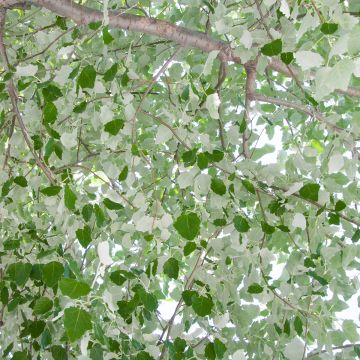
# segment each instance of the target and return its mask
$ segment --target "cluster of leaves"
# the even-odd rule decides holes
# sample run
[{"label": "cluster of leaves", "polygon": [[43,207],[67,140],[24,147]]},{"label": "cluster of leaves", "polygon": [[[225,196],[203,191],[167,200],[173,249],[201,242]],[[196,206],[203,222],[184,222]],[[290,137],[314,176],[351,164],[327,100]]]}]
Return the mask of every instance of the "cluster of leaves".
[{"label": "cluster of leaves", "polygon": [[[1,153],[0,196],[0,354],[3,359],[128,359],[132,360],[171,359],[299,359],[338,347],[346,359],[360,356],[360,348],[354,345],[360,338],[355,320],[338,316],[358,294],[358,281],[353,274],[360,269],[360,223],[357,208],[359,200],[359,154],[355,144],[360,137],[358,101],[333,90],[360,85],[358,2],[298,1],[265,2],[182,0],[149,2],[108,0],[108,8],[141,16],[147,15],[204,32],[215,39],[228,40],[243,63],[258,57],[256,92],[265,97],[297,102],[297,107],[255,103],[248,118],[245,99],[246,74],[241,64],[228,63],[225,80],[220,84],[218,52],[203,53],[195,49],[181,49],[154,81],[156,74],[173,55],[176,45],[146,34],[133,33],[108,26],[105,20],[79,26],[51,11],[32,8],[7,10],[3,39],[11,67],[1,72],[0,141]],[[297,81],[264,70],[271,58],[293,67]],[[14,82],[19,110],[29,136],[30,148],[19,128],[7,82]],[[44,175],[39,162],[53,174],[53,183]],[[92,0],[85,5],[103,11],[102,5]],[[251,152],[244,152],[244,140]],[[302,78],[309,80],[299,87]]]}]

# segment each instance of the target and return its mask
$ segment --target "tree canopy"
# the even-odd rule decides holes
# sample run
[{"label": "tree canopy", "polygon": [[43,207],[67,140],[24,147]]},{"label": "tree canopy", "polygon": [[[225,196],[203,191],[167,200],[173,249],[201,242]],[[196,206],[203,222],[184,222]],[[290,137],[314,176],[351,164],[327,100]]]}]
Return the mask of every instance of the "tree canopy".
[{"label": "tree canopy", "polygon": [[116,359],[129,360],[168,359],[279,359],[298,360],[360,357],[360,349],[357,314],[348,319],[340,315],[359,294],[360,247],[359,187],[360,135],[360,4],[358,0],[118,0],[0,0],[0,167],[0,354],[3,359]]}]

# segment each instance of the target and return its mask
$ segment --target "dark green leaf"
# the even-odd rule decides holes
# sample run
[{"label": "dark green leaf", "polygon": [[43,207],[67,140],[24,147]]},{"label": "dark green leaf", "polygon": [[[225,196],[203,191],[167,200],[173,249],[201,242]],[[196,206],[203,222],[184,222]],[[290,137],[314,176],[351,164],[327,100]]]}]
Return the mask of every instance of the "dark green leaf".
[{"label": "dark green leaf", "polygon": [[198,166],[200,170],[202,170],[208,167],[208,158],[204,153],[200,153],[197,157],[197,166]]},{"label": "dark green leaf", "polygon": [[124,206],[111,200],[107,198],[106,197],[103,201],[104,206],[110,210],[120,210],[124,208]]},{"label": "dark green leaf", "polygon": [[44,145],[42,140],[40,136],[38,135],[34,135],[30,137],[33,141],[33,146],[35,151],[40,150],[43,146]]},{"label": "dark green leaf", "polygon": [[64,202],[67,209],[73,210],[75,209],[75,205],[77,198],[75,194],[70,188],[68,185],[66,185],[64,191]]},{"label": "dark green leaf", "polygon": [[354,243],[360,240],[360,229],[357,229],[353,235],[351,239]]},{"label": "dark green leaf", "polygon": [[219,359],[223,359],[225,353],[227,349],[226,345],[220,341],[220,340],[216,338],[214,341],[214,348],[216,356]]},{"label": "dark green leaf", "polygon": [[339,225],[340,223],[340,218],[339,214],[335,213],[330,213],[329,216],[329,224]]},{"label": "dark green leaf", "polygon": [[58,111],[54,103],[50,102],[47,102],[43,110],[43,119],[45,124],[53,124],[56,120],[58,115]]},{"label": "dark green leaf", "polygon": [[45,313],[51,310],[53,306],[53,302],[50,298],[46,297],[39,297],[41,298],[37,299],[33,308],[33,311],[34,315],[40,315]]},{"label": "dark green leaf", "polygon": [[239,215],[235,216],[233,221],[236,230],[241,233],[242,232],[247,232],[250,228],[250,227],[246,219],[243,217]]},{"label": "dark green leaf", "polygon": [[54,261],[47,263],[43,268],[43,281],[47,286],[52,287],[56,286],[59,280],[63,274],[64,272],[64,268],[62,264],[56,261]]},{"label": "dark green leaf", "polygon": [[251,284],[248,288],[247,291],[247,292],[253,294],[258,294],[263,292],[263,288],[260,284],[256,283]]},{"label": "dark green leaf", "polygon": [[53,345],[50,350],[54,360],[68,360],[67,352],[66,349],[59,345]]},{"label": "dark green leaf", "polygon": [[124,120],[120,119],[116,119],[109,122],[104,125],[104,131],[109,133],[114,136],[118,134],[120,130],[124,127]]},{"label": "dark green leaf", "polygon": [[29,277],[32,269],[32,265],[30,263],[16,262],[18,263],[13,263],[8,266],[7,270],[7,274],[13,282],[14,281],[18,286],[22,286],[25,284]]},{"label": "dark green leaf", "polygon": [[320,28],[321,32],[328,35],[331,34],[335,33],[338,29],[338,24],[334,23],[323,23]]},{"label": "dark green leaf", "polygon": [[50,186],[42,189],[39,191],[46,196],[50,197],[51,196],[55,196],[61,191],[61,187],[60,186],[52,185],[54,186]]},{"label": "dark green leaf", "polygon": [[190,241],[188,242],[187,242],[184,248],[184,256],[188,256],[189,255],[196,250],[196,243],[191,241]]},{"label": "dark green leaf", "polygon": [[94,67],[92,65],[88,65],[84,67],[80,74],[78,78],[78,83],[81,88],[90,88],[90,89],[94,88],[96,76],[96,72]]},{"label": "dark green leaf", "polygon": [[92,329],[91,317],[89,313],[82,309],[74,307],[69,307],[64,310],[64,326],[68,337],[71,342],[73,342],[81,338],[87,331]]},{"label": "dark green leaf", "polygon": [[184,163],[185,166],[187,167],[195,164],[197,158],[196,153],[197,153],[197,149],[195,149],[187,151],[182,154],[182,159]]},{"label": "dark green leaf", "polygon": [[44,321],[40,320],[34,320],[36,321],[32,321],[29,327],[29,331],[32,338],[36,338],[40,336],[44,330],[46,324]]},{"label": "dark green leaf", "polygon": [[27,353],[26,351],[17,351],[13,353],[12,360],[30,360],[30,358]]},{"label": "dark green leaf", "polygon": [[207,152],[205,152],[205,154],[210,162],[220,162],[224,157],[224,152],[223,152],[219,150],[215,150],[211,153]]},{"label": "dark green leaf", "polygon": [[86,204],[82,209],[82,214],[83,218],[87,223],[90,220],[93,212],[93,206],[90,204]]},{"label": "dark green leaf", "polygon": [[318,275],[316,272],[312,271],[308,271],[308,275],[312,277],[316,280],[322,285],[324,285],[322,286],[328,285],[328,281],[324,278]]},{"label": "dark green leaf", "polygon": [[127,281],[127,278],[123,275],[123,271],[121,270],[117,270],[112,272],[111,271],[110,277],[111,281],[117,285],[120,286]]},{"label": "dark green leaf", "polygon": [[255,188],[253,184],[248,180],[244,179],[243,181],[242,179],[242,184],[247,190],[248,191],[253,194],[255,194]]},{"label": "dark green leaf", "polygon": [[82,113],[86,110],[87,104],[87,103],[88,102],[84,101],[80,103],[73,108],[73,112],[76,113]]},{"label": "dark green leaf", "polygon": [[191,212],[189,213],[184,213],[179,217],[175,220],[174,226],[178,233],[183,237],[188,240],[192,240],[199,234],[200,228],[200,219],[196,213]]},{"label": "dark green leaf", "polygon": [[173,258],[169,258],[164,264],[163,269],[164,273],[170,278],[175,279],[177,279],[179,274],[179,263],[177,259]]},{"label": "dark green leaf", "polygon": [[205,347],[205,356],[207,360],[214,360],[216,359],[216,355],[214,347],[214,344],[211,342],[209,342]]},{"label": "dark green leaf", "polygon": [[92,21],[94,22],[90,22],[88,25],[89,29],[94,30],[96,30],[100,28],[102,24],[102,21]]},{"label": "dark green leaf", "polygon": [[52,84],[51,84],[46,87],[42,89],[42,93],[44,98],[45,103],[52,102],[63,96],[63,95],[60,89],[56,86]]},{"label": "dark green leaf", "polygon": [[182,292],[182,296],[184,300],[184,302],[187,306],[191,306],[192,304],[192,298],[197,295],[197,292],[193,290],[186,290]]},{"label": "dark green leaf", "polygon": [[68,278],[62,278],[59,282],[59,287],[63,295],[69,296],[70,298],[75,299],[85,296],[89,293],[91,289],[90,287],[87,283],[75,280],[76,279]]},{"label": "dark green leaf", "polygon": [[96,219],[96,224],[98,228],[102,227],[105,221],[105,217],[103,212],[99,205],[95,204],[94,206],[94,210]]},{"label": "dark green leaf", "polygon": [[277,39],[265,45],[261,48],[261,53],[264,55],[268,56],[272,56],[279,55],[282,51],[282,43],[281,39]]},{"label": "dark green leaf", "polygon": [[287,65],[288,65],[293,61],[294,57],[293,53],[291,52],[285,52],[280,54],[282,55],[280,56],[282,61]]},{"label": "dark green leaf", "polygon": [[119,181],[123,181],[126,180],[126,179],[128,175],[128,167],[127,165],[125,166],[124,167],[119,175],[118,179]]},{"label": "dark green leaf", "polygon": [[290,334],[290,324],[287,318],[284,323],[283,332],[287,335],[289,336]]},{"label": "dark green leaf", "polygon": [[226,187],[224,183],[221,179],[213,178],[212,177],[211,184],[211,190],[215,193],[222,196],[223,195],[226,193]]},{"label": "dark green leaf", "polygon": [[91,242],[92,241],[91,234],[91,230],[89,226],[87,225],[86,224],[82,230],[81,228],[76,230],[76,236],[83,248],[87,248],[87,247]]},{"label": "dark green leaf", "polygon": [[294,322],[294,326],[296,333],[300,336],[302,335],[303,329],[303,324],[301,318],[298,316],[296,316]]},{"label": "dark green leaf", "polygon": [[14,183],[22,187],[27,187],[28,183],[25,177],[23,176],[18,176],[14,178]]},{"label": "dark green leaf", "polygon": [[114,80],[115,77],[117,73],[118,69],[118,63],[115,63],[105,72],[103,77],[104,81],[108,82]]},{"label": "dark green leaf", "polygon": [[109,44],[114,40],[114,39],[110,33],[108,27],[109,26],[105,26],[102,31],[103,40],[104,44],[108,45]]},{"label": "dark green leaf", "polygon": [[346,203],[344,201],[340,200],[338,200],[335,205],[335,211],[338,212],[339,212],[345,209],[346,207]]},{"label": "dark green leaf", "polygon": [[215,219],[213,223],[215,226],[221,226],[219,227],[224,226],[226,225],[226,219]]},{"label": "dark green leaf", "polygon": [[304,198],[308,200],[317,201],[318,201],[318,194],[320,187],[320,185],[313,183],[312,183],[304,185],[299,191],[299,194]]},{"label": "dark green leaf", "polygon": [[195,313],[199,316],[206,317],[204,316],[210,315],[214,304],[211,298],[199,295],[194,295],[192,298],[192,305],[191,305]]},{"label": "dark green leaf", "polygon": [[275,229],[276,229],[275,227],[270,225],[263,221],[261,223],[262,231],[266,234],[270,234],[274,233]]}]

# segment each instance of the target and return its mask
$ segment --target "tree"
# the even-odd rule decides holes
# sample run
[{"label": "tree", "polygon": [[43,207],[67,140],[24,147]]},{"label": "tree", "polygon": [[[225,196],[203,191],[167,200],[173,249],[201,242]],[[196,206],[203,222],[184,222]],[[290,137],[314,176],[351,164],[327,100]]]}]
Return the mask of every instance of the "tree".
[{"label": "tree", "polygon": [[[360,8],[357,1],[289,0],[246,1],[224,0],[142,0],[136,1],[0,0],[1,106],[0,110],[1,180],[0,352],[3,358],[30,359],[314,359],[340,352],[347,358],[360,357],[359,335],[355,319],[344,319],[339,315],[357,295],[360,248],[359,190]],[[172,313],[166,318],[166,304],[172,304]]]}]

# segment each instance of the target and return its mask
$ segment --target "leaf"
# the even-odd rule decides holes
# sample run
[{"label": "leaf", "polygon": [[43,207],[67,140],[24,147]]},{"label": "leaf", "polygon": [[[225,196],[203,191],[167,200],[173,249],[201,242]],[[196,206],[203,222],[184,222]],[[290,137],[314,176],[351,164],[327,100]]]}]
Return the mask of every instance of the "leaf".
[{"label": "leaf", "polygon": [[214,347],[214,343],[210,342],[205,346],[205,355],[206,359],[210,360],[214,360],[216,359],[216,355]]},{"label": "leaf", "polygon": [[328,285],[328,281],[324,278],[318,275],[316,272],[312,271],[307,271],[308,275],[312,277],[316,280],[322,285],[324,286]]},{"label": "leaf", "polygon": [[118,313],[122,316],[124,320],[128,319],[130,316],[135,310],[138,305],[139,301],[135,297],[129,301],[122,300],[117,302],[118,308]]},{"label": "leaf", "polygon": [[121,270],[115,270],[117,271],[113,271],[110,275],[110,278],[112,282],[119,286],[123,285],[127,280],[127,278],[123,275],[123,271]]},{"label": "leaf", "polygon": [[103,201],[104,206],[110,210],[120,210],[124,208],[124,206],[111,200],[107,198],[106,197]]},{"label": "leaf", "polygon": [[77,198],[75,194],[70,188],[67,184],[64,189],[64,203],[67,209],[68,208],[69,210],[73,210],[75,209],[75,205]]},{"label": "leaf", "polygon": [[300,336],[302,335],[303,329],[303,323],[300,317],[298,316],[296,316],[294,322],[294,326],[296,333]]},{"label": "leaf", "polygon": [[212,178],[211,182],[211,186],[210,186],[212,191],[217,194],[222,196],[223,195],[226,193],[226,187],[224,183],[221,179],[213,178]]},{"label": "leaf", "polygon": [[30,263],[16,262],[18,263],[13,263],[8,266],[7,270],[7,274],[11,280],[15,282],[18,286],[24,286],[29,277],[32,269],[32,265]]},{"label": "leaf", "polygon": [[63,274],[64,272],[64,268],[62,264],[56,261],[54,261],[47,263],[43,268],[43,272],[42,277],[43,281],[47,286],[52,287],[56,286],[59,280]]},{"label": "leaf", "polygon": [[85,88],[90,88],[90,89],[94,88],[96,76],[96,72],[94,67],[92,65],[88,65],[84,67],[79,76],[77,81],[80,87],[84,89]]},{"label": "leaf", "polygon": [[118,134],[120,130],[124,127],[124,120],[120,119],[115,119],[105,124],[104,129],[104,131],[109,133],[114,136]]},{"label": "leaf", "polygon": [[196,157],[197,149],[195,149],[187,151],[182,154],[182,159],[184,163],[185,166],[187,167],[195,164],[196,160]]},{"label": "leaf", "polygon": [[250,228],[250,227],[246,219],[243,217],[239,215],[235,216],[233,221],[234,223],[235,228],[238,232],[242,233],[243,232],[247,232]]},{"label": "leaf", "polygon": [[39,191],[46,196],[51,197],[51,196],[55,196],[61,191],[61,187],[60,186],[52,185],[54,186],[50,186],[42,189]]},{"label": "leaf", "polygon": [[190,212],[188,213],[184,213],[179,217],[178,217],[174,223],[174,226],[178,233],[183,237],[188,240],[192,240],[199,234],[200,230],[200,219],[196,213]]},{"label": "leaf", "polygon": [[60,89],[56,85],[50,84],[48,86],[43,88],[42,91],[45,103],[56,101],[59,98],[63,96],[63,95]]},{"label": "leaf", "polygon": [[219,150],[213,150],[213,153],[205,152],[205,154],[210,162],[220,162],[224,157],[224,152],[223,152]]},{"label": "leaf", "polygon": [[200,153],[197,157],[197,166],[198,166],[200,170],[202,170],[208,167],[208,163],[209,163],[208,157],[204,153]]},{"label": "leaf", "polygon": [[108,26],[105,26],[102,31],[103,40],[104,44],[108,45],[109,44],[114,40],[113,36],[111,35],[109,31]]},{"label": "leaf", "polygon": [[285,52],[280,54],[282,55],[280,56],[282,61],[287,65],[288,65],[294,60],[294,56],[292,52]]},{"label": "leaf", "polygon": [[204,317],[211,314],[211,311],[214,305],[212,300],[211,298],[199,295],[194,295],[192,298],[192,303],[191,305],[193,309],[196,314],[202,317]]},{"label": "leaf", "polygon": [[42,139],[39,135],[33,135],[34,136],[31,136],[32,141],[33,139],[33,146],[35,151],[40,150],[43,146],[44,145]]},{"label": "leaf", "polygon": [[99,205],[95,204],[94,206],[94,210],[96,219],[96,224],[98,228],[102,227],[105,221],[105,217],[103,212]]},{"label": "leaf", "polygon": [[90,204],[85,204],[82,209],[82,214],[83,218],[87,223],[90,220],[93,212],[93,206]]},{"label": "leaf", "polygon": [[18,176],[14,178],[14,183],[22,187],[27,187],[28,185],[28,183],[25,177],[23,176]]},{"label": "leaf", "polygon": [[40,320],[34,320],[36,321],[32,321],[29,327],[29,331],[32,338],[36,338],[40,336],[44,330],[46,324],[44,321]]},{"label": "leaf", "polygon": [[125,166],[124,167],[118,177],[118,180],[121,181],[125,181],[128,175],[128,167],[127,165]]},{"label": "leaf", "polygon": [[89,313],[82,309],[74,307],[69,307],[64,310],[64,326],[68,337],[71,342],[73,342],[81,338],[87,331],[92,329],[91,317]]},{"label": "leaf", "polygon": [[79,298],[83,296],[86,296],[91,290],[90,286],[87,283],[75,280],[76,279],[68,278],[62,278],[59,282],[59,287],[63,295],[69,296],[70,298],[75,299]]},{"label": "leaf", "polygon": [[68,360],[67,352],[66,349],[59,345],[55,345],[51,346],[50,350],[54,360]]},{"label": "leaf", "polygon": [[195,242],[194,242],[191,241],[187,242],[184,248],[184,256],[188,256],[189,255],[196,250],[196,246],[197,247]]},{"label": "leaf", "polygon": [[320,187],[320,185],[313,183],[312,183],[304,185],[299,191],[299,194],[305,199],[314,201],[318,201],[318,194]]},{"label": "leaf", "polygon": [[82,228],[76,230],[76,236],[79,241],[79,242],[83,248],[87,248],[89,244],[90,244],[92,240],[91,235],[91,228],[87,225],[85,225],[84,228],[80,229]]},{"label": "leaf", "polygon": [[345,209],[346,207],[346,203],[344,201],[340,200],[338,200],[335,205],[335,211],[338,212],[339,212]]},{"label": "leaf", "polygon": [[270,234],[274,233],[276,228],[275,227],[270,225],[263,221],[262,220],[261,225],[262,231],[266,234]]},{"label": "leaf", "polygon": [[213,223],[216,226],[221,226],[219,227],[225,226],[227,222],[226,223],[226,219],[215,219]]},{"label": "leaf", "polygon": [[50,102],[49,102],[45,104],[43,111],[43,119],[45,124],[53,124],[56,120],[58,115],[58,111],[54,103]]},{"label": "leaf", "polygon": [[281,39],[277,39],[265,45],[261,48],[261,52],[263,55],[270,56],[274,56],[279,55],[282,51],[282,43]]},{"label": "leaf", "polygon": [[113,81],[117,73],[118,69],[118,63],[115,63],[105,72],[103,77],[104,81],[108,82]]},{"label": "leaf", "polygon": [[13,353],[12,360],[28,360],[31,358],[28,355],[26,351],[17,351]]},{"label": "leaf", "polygon": [[141,301],[146,309],[151,312],[155,311],[158,307],[158,302],[156,297],[152,294],[147,292],[142,288],[138,293]]},{"label": "leaf", "polygon": [[84,101],[80,103],[73,108],[73,112],[76,113],[82,113],[86,110],[87,104],[87,103],[88,102]]},{"label": "leaf", "polygon": [[338,29],[338,24],[334,23],[323,23],[320,28],[321,32],[328,35],[335,33]]},{"label": "leaf", "polygon": [[197,292],[193,290],[186,290],[182,292],[182,297],[184,301],[184,302],[187,306],[191,306],[192,304],[192,298],[197,295]]},{"label": "leaf", "polygon": [[216,355],[217,358],[219,359],[223,359],[225,353],[227,349],[226,345],[220,341],[220,340],[216,338],[214,341],[214,348]]},{"label": "leaf", "polygon": [[260,284],[256,283],[252,283],[254,284],[249,285],[247,291],[248,293],[253,294],[258,294],[263,292],[263,288]]},{"label": "leaf", "polygon": [[179,263],[177,259],[173,258],[169,258],[164,264],[163,266],[163,270],[166,275],[170,278],[175,279],[177,279],[179,274]]},{"label": "leaf", "polygon": [[248,180],[244,179],[243,181],[242,179],[242,184],[246,189],[248,191],[253,194],[255,194],[256,193],[254,185]]},{"label": "leaf", "polygon": [[287,335],[289,336],[290,334],[290,324],[287,318],[284,323],[283,332]]},{"label": "leaf", "polygon": [[353,243],[354,243],[360,240],[360,229],[357,229],[353,235],[351,239]]},{"label": "leaf", "polygon": [[51,310],[53,306],[53,302],[50,298],[46,297],[41,297],[37,299],[33,308],[33,311],[34,315],[39,315],[44,314]]}]

